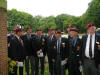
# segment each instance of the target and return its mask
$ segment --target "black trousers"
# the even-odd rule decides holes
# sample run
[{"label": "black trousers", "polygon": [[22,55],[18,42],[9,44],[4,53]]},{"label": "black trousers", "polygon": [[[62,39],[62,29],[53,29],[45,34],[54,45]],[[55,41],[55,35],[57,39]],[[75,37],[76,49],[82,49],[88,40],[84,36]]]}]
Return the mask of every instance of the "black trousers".
[{"label": "black trousers", "polygon": [[81,73],[79,69],[79,65],[78,64],[74,64],[74,62],[70,63],[68,63],[68,75],[81,75]]},{"label": "black trousers", "polygon": [[48,56],[49,69],[50,75],[56,75],[57,74],[56,67],[56,63],[53,62],[51,56]]},{"label": "black trousers", "polygon": [[[25,59],[25,64],[27,75],[34,75],[35,67],[34,69],[35,63],[35,61],[34,56],[29,56],[29,57],[26,61]],[[31,74],[29,74],[29,70],[31,69]],[[30,60],[31,67],[29,66],[29,62]]]},{"label": "black trousers", "polygon": [[[18,75],[18,71],[17,73],[18,67],[16,66],[12,69],[14,69],[14,73],[10,75]],[[23,67],[19,67],[19,75],[23,75]]]},{"label": "black trousers", "polygon": [[56,61],[56,75],[65,75],[65,71],[66,69],[65,70],[66,65],[61,65],[61,63],[63,60],[61,58],[60,54],[57,54]]},{"label": "black trousers", "polygon": [[40,66],[41,70],[40,74],[43,75],[44,75],[44,58],[46,57],[35,57],[35,75],[39,75],[39,60],[40,62],[41,68]]}]

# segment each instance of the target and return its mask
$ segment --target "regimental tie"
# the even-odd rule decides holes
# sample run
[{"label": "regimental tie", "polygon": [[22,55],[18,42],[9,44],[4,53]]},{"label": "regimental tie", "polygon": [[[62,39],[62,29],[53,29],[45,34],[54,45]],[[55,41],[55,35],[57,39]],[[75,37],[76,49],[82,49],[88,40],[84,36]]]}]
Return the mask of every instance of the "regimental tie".
[{"label": "regimental tie", "polygon": [[92,36],[91,34],[90,39],[89,50],[89,55],[91,59],[92,57]]},{"label": "regimental tie", "polygon": [[23,46],[23,42],[21,38],[19,38],[19,40],[22,46]]},{"label": "regimental tie", "polygon": [[57,52],[60,53],[60,49],[61,39],[58,39],[57,42]]},{"label": "regimental tie", "polygon": [[49,37],[50,41],[52,41],[52,36]]}]

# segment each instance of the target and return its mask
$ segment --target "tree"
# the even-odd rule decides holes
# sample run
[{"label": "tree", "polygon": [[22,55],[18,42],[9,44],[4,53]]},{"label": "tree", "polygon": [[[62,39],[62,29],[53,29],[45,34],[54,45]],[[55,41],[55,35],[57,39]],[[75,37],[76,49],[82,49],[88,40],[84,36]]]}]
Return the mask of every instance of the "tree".
[{"label": "tree", "polygon": [[15,27],[18,25],[27,27],[28,26],[32,27],[33,26],[34,26],[33,20],[33,16],[29,14],[24,12],[18,11],[15,9],[11,9],[13,10],[8,10],[8,31],[10,31]]},{"label": "tree", "polygon": [[100,15],[99,16],[100,11],[99,8],[100,10],[100,0],[93,0],[88,4],[89,6],[86,12],[86,13],[83,14],[78,22],[79,25],[80,23],[81,27],[81,32],[85,32],[86,30],[86,25],[90,22],[94,22],[96,25],[96,27],[100,27],[100,21],[99,23]]},{"label": "tree", "polygon": [[66,19],[67,21],[70,15],[64,14],[60,14],[62,15],[58,15],[55,19],[55,22],[57,26],[57,29],[61,29],[59,30],[63,31],[63,24]]}]

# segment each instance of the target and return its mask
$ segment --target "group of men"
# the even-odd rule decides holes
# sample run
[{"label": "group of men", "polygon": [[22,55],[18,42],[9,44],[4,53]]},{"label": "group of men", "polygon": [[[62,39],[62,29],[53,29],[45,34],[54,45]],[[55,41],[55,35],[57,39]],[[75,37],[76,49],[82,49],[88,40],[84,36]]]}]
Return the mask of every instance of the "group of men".
[{"label": "group of men", "polygon": [[[79,38],[79,34],[78,36],[79,30],[71,25],[69,25],[67,29],[68,33],[68,38],[61,37],[62,35],[61,31],[59,30],[55,31],[55,29],[53,28],[49,28],[48,31],[48,35],[43,34],[41,29],[37,29],[36,33],[34,34],[32,34],[32,30],[29,26],[26,30],[26,34],[23,34],[22,36],[22,29],[20,28],[15,28],[14,30],[14,34],[10,34],[8,37],[8,55],[12,60],[16,61],[16,65],[17,64],[14,68],[14,72],[13,75],[17,75],[17,71],[18,65],[20,65],[19,70],[20,75],[23,75],[23,68],[21,64],[21,62],[23,62],[25,60],[26,71],[27,75],[34,75],[39,75],[39,64],[40,66],[41,71],[40,74],[43,75],[44,75],[45,65],[45,56],[49,57],[48,58],[49,70],[50,75],[66,75],[66,69],[68,69],[68,75],[82,75],[82,68],[83,66],[83,71],[84,75],[99,75],[99,73],[98,71],[100,67],[100,35],[98,35],[95,31],[96,28],[94,23],[92,22],[88,24],[86,28],[87,30],[87,34],[82,36],[82,38]],[[31,64],[31,74],[30,74],[29,69],[29,61]]]}]

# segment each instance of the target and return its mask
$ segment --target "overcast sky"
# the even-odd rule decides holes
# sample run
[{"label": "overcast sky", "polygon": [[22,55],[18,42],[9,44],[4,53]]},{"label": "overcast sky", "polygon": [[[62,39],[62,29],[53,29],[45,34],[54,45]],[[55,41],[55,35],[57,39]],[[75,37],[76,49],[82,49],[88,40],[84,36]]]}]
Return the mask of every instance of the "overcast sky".
[{"label": "overcast sky", "polygon": [[92,0],[7,0],[8,2],[8,9],[10,9],[14,8],[18,10],[19,11],[23,11],[33,15],[34,16],[39,15],[43,16],[47,17],[45,16],[50,16],[51,15],[56,16],[60,14],[64,14],[62,13],[67,14],[68,14],[76,16],[81,16],[84,12],[85,14],[86,9],[87,11],[88,5],[88,3]]}]

